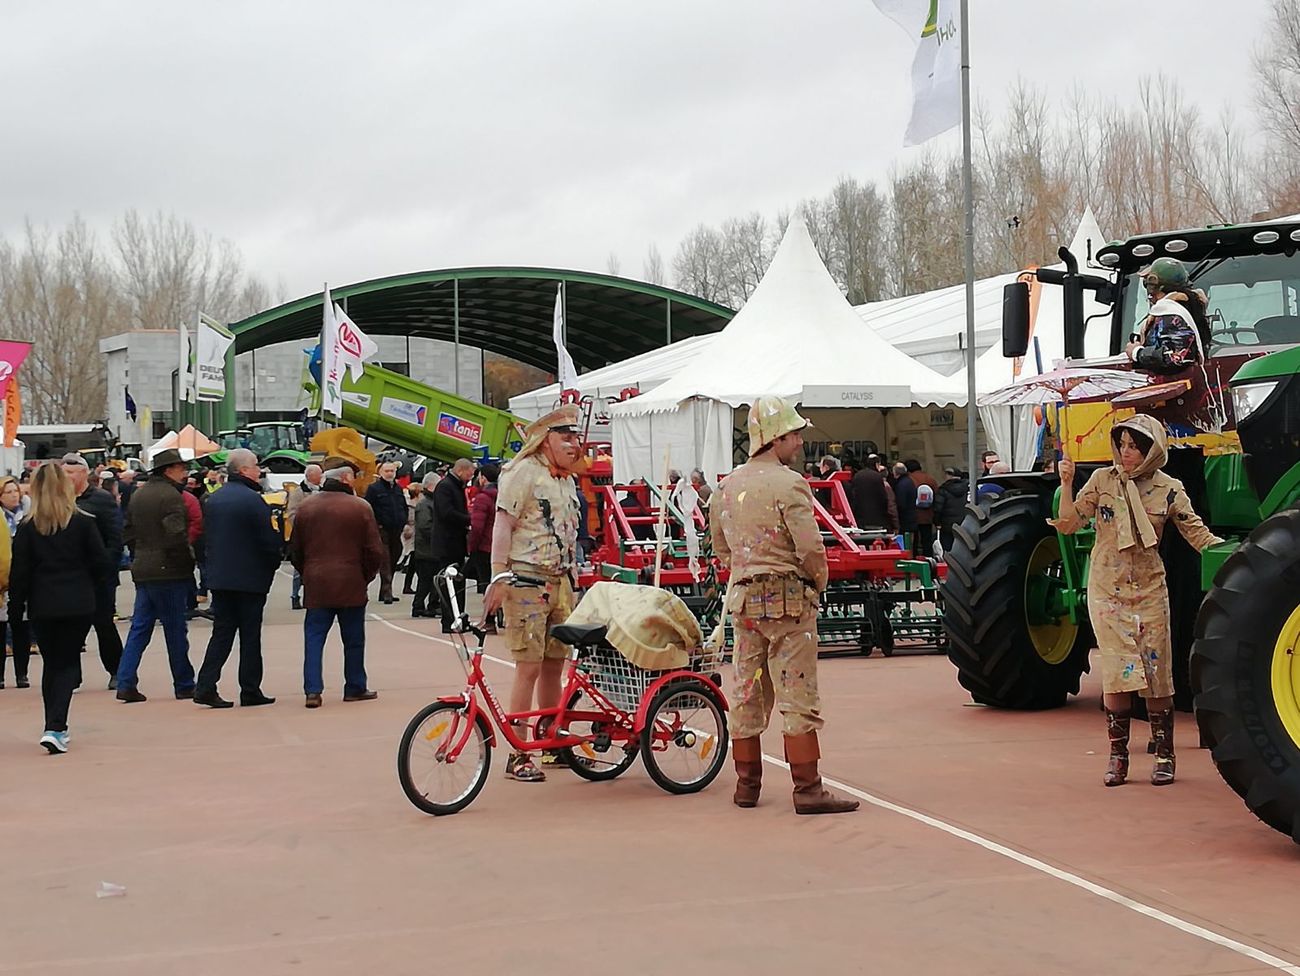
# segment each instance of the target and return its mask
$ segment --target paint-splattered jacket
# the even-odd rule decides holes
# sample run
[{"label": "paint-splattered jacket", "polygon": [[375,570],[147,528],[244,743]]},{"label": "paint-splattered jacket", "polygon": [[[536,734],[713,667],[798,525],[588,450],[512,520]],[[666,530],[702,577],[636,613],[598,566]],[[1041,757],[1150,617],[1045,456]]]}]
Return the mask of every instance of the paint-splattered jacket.
[{"label": "paint-splattered jacket", "polygon": [[[714,552],[731,574],[729,608],[735,613],[766,617],[801,616],[803,600],[812,599],[826,586],[828,575],[826,552],[812,509],[813,495],[806,481],[767,451],[741,466],[725,479],[711,501],[711,533]],[[814,591],[809,598],[806,588]]]},{"label": "paint-splattered jacket", "polygon": [[[1055,523],[1060,530],[1070,535],[1095,517],[1096,539],[1092,549],[1088,585],[1088,610],[1101,658],[1103,690],[1108,693],[1139,691],[1146,697],[1161,698],[1173,695],[1168,593],[1158,542],[1169,520],[1197,551],[1222,541],[1207,528],[1195,512],[1181,482],[1159,470],[1166,457],[1164,429],[1149,417],[1137,416],[1117,426],[1131,426],[1150,437],[1157,434],[1147,458],[1131,479],[1155,534],[1153,545],[1143,545],[1135,519],[1130,511],[1118,463],[1094,472],[1075,500],[1075,516]],[[1137,540],[1121,548],[1130,539]]]},{"label": "paint-splattered jacket", "polygon": [[1135,350],[1134,362],[1138,369],[1159,373],[1177,373],[1197,363],[1199,356],[1198,336],[1189,313],[1176,299],[1186,299],[1181,293],[1159,300],[1152,308],[1144,329],[1143,345]]}]

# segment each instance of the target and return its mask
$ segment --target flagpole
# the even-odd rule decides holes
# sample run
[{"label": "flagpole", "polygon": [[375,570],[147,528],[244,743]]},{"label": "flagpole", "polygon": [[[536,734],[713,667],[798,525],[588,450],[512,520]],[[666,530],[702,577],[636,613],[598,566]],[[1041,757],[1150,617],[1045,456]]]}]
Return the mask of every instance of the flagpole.
[{"label": "flagpole", "polygon": [[963,156],[962,173],[965,214],[964,240],[966,321],[966,331],[968,471],[969,499],[973,505],[976,498],[976,429],[977,407],[976,384],[975,323],[974,216],[971,122],[969,25],[968,0],[960,0],[961,90]]}]

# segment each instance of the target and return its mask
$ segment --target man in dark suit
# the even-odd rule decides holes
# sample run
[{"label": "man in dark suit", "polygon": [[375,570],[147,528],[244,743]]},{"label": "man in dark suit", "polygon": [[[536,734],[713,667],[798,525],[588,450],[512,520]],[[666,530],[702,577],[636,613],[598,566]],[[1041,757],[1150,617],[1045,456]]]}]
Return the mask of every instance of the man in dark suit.
[{"label": "man in dark suit", "polygon": [[397,461],[388,461],[379,465],[377,478],[366,490],[365,499],[371,505],[379,531],[389,557],[380,568],[380,603],[391,604],[399,601],[392,591],[392,579],[402,551],[401,534],[407,523],[409,514],[405,493],[395,480],[398,468]]},{"label": "man in dark suit", "polygon": [[233,702],[221,698],[217,690],[222,669],[231,653],[237,632],[240,640],[239,684],[241,706],[267,705],[275,701],[261,691],[263,669],[261,633],[265,603],[276,571],[282,560],[282,540],[272,525],[271,509],[262,498],[258,458],[252,451],[241,448],[230,451],[227,463],[228,483],[209,495],[204,507],[207,538],[207,581],[212,594],[213,628],[194,691],[194,703],[214,708],[232,708]]},{"label": "man in dark suit", "polygon": [[[435,575],[452,564],[462,565],[468,556],[468,536],[471,520],[466,497],[466,487],[475,472],[474,462],[461,458],[433,490],[434,518],[432,556]],[[441,600],[442,633],[451,633],[453,621],[448,604]],[[457,579],[458,597],[461,607],[465,606],[465,577],[462,573]]]}]

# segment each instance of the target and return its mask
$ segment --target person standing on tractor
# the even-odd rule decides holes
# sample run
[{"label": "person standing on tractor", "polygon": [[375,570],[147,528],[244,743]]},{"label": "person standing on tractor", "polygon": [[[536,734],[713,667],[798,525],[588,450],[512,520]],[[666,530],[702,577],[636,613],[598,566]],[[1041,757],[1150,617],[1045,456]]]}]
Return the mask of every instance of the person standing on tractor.
[{"label": "person standing on tractor", "polygon": [[1187,268],[1182,262],[1172,258],[1158,258],[1141,276],[1150,302],[1150,310],[1140,333],[1130,337],[1125,353],[1138,370],[1167,374],[1180,372],[1205,359],[1210,337],[1209,323],[1206,314],[1206,295],[1199,290],[1191,288]]},{"label": "person standing on tractor", "polygon": [[839,798],[824,788],[818,770],[818,731],[822,726],[817,679],[817,616],[819,596],[828,583],[827,555],[813,512],[813,495],[806,481],[790,465],[802,460],[805,420],[788,401],[776,396],[759,396],[748,411],[749,461],[724,478],[712,502],[711,536],[714,553],[731,576],[725,603],[735,622],[735,670],[737,686],[732,710],[734,759],[738,781],[732,802],[745,809],[758,805],[763,765],[760,735],[768,726],[774,704],[782,712],[785,752],[794,786],[793,803],[797,814],[842,813],[858,809],[858,801]]},{"label": "person standing on tractor", "polygon": [[[560,703],[562,672],[570,649],[548,635],[551,627],[565,622],[574,608],[573,580],[579,524],[577,489],[572,473],[583,455],[577,405],[567,404],[527,426],[524,445],[500,473],[491,551],[493,578],[484,597],[484,618],[490,620],[499,608],[503,610],[505,643],[517,666],[508,711],[525,712],[532,708],[535,688],[538,709],[552,708]],[[514,752],[507,761],[506,778],[524,782],[544,782],[545,775],[524,752]],[[507,579],[512,572],[540,584],[509,586]]]},{"label": "person standing on tractor", "polygon": [[1198,552],[1221,542],[1203,523],[1194,510],[1181,482],[1160,470],[1168,459],[1164,426],[1149,416],[1137,415],[1115,425],[1111,433],[1113,465],[1096,470],[1075,499],[1073,491],[1074,462],[1065,457],[1059,464],[1061,487],[1059,518],[1049,522],[1062,534],[1073,534],[1095,516],[1096,538],[1092,549],[1088,583],[1088,610],[1101,658],[1104,700],[1111,754],[1103,783],[1115,787],[1126,782],[1129,765],[1128,745],[1134,692],[1146,699],[1156,757],[1150,783],[1157,786],[1171,784],[1175,778],[1173,674],[1169,618],[1169,596],[1158,542],[1169,520]]}]

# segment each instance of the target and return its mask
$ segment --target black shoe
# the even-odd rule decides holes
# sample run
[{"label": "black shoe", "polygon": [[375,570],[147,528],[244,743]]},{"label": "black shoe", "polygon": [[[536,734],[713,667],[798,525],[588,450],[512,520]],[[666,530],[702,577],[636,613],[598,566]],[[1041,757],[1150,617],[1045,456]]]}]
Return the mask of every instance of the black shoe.
[{"label": "black shoe", "polygon": [[16,677],[15,686],[21,689],[30,687],[30,681],[26,676]]},{"label": "black shoe", "polygon": [[195,696],[195,692],[193,688],[186,690],[179,690],[175,692],[175,696],[176,700],[193,700]]},{"label": "black shoe", "polygon": [[117,676],[113,675],[108,678],[107,689],[110,690],[116,690],[118,686]]},{"label": "black shoe", "polygon": [[134,688],[123,689],[119,688],[116,693],[116,699],[121,702],[130,703],[144,702],[148,700],[146,696]]},{"label": "black shoe", "polygon": [[303,608],[301,600],[297,598],[291,598],[291,609],[296,611],[298,610],[302,610]]},{"label": "black shoe", "polygon": [[345,694],[342,701],[346,702],[365,701],[377,699],[378,695],[377,691],[370,690],[366,690],[361,692]]},{"label": "black shoe", "polygon": [[433,616],[425,611],[417,609],[412,609],[411,614],[411,618],[423,618]]},{"label": "black shoe", "polygon": [[415,595],[415,590],[411,588],[405,587],[401,590],[402,595]]},{"label": "black shoe", "polygon": [[198,618],[202,618],[210,621],[214,618],[211,611],[207,609],[193,609],[186,612],[186,620],[190,621]]},{"label": "black shoe", "polygon": [[[203,705],[211,708],[220,709],[230,708],[234,707],[234,702],[221,698],[216,691],[196,691],[191,694],[195,704]],[[177,697],[179,698],[184,697],[178,692]]]},{"label": "black shoe", "polygon": [[254,692],[241,692],[240,699],[240,705],[244,707],[252,707],[271,704],[275,703],[276,699],[265,695],[259,691]]}]

